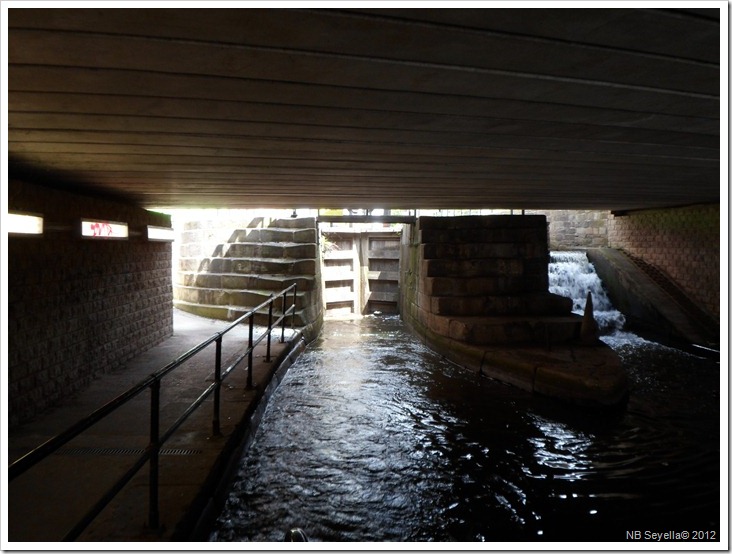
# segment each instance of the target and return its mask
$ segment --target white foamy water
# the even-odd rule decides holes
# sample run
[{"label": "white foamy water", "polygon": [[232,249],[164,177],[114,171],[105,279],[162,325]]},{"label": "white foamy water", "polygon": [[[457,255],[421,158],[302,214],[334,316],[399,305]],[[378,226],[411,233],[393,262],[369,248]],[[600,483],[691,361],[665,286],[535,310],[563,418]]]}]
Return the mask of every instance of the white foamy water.
[{"label": "white foamy water", "polygon": [[623,314],[614,308],[603,287],[602,283],[593,266],[589,261],[585,253],[580,251],[557,251],[551,253],[549,268],[549,291],[572,299],[573,303],[572,312],[583,315],[588,291],[592,294],[594,316],[600,329],[601,334],[612,334],[622,329],[625,322]]}]

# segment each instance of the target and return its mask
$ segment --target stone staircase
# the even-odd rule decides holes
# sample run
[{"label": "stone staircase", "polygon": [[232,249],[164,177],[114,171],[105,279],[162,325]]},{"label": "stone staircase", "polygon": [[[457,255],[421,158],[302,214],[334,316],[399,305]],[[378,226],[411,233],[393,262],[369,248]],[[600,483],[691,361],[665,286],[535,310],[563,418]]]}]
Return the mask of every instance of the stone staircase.
[{"label": "stone staircase", "polygon": [[569,340],[578,336],[581,318],[571,314],[572,300],[548,292],[548,251],[546,225],[542,216],[491,216],[493,217],[419,218],[419,258],[421,278],[418,302],[423,320],[432,331],[447,338],[468,344],[478,345],[535,343],[544,345]]},{"label": "stone staircase", "polygon": [[[295,325],[299,327],[307,326],[323,317],[318,281],[319,265],[316,222],[314,218],[276,219],[256,218],[225,234],[229,237],[225,241],[213,242],[207,238],[224,236],[209,229],[188,229],[184,233],[174,294],[174,304],[179,309],[213,319],[234,320],[293,283],[297,283],[297,297]],[[268,313],[264,310],[255,317],[255,324],[267,324]],[[275,302],[274,317],[281,315],[281,300]]]}]

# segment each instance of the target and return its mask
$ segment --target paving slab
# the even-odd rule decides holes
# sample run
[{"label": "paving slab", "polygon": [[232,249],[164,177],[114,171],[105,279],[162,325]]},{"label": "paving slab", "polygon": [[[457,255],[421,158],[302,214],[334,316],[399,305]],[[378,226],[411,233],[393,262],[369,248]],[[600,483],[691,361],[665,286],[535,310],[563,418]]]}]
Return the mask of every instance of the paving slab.
[{"label": "paving slab", "polygon": [[[286,329],[284,342],[280,342],[280,329],[273,333],[270,362],[266,361],[266,338],[254,351],[253,376],[254,388],[247,388],[246,359],[241,362],[224,381],[221,390],[221,434],[213,434],[213,396],[209,397],[161,447],[159,482],[159,527],[152,529],[149,524],[149,467],[147,463],[77,539],[81,541],[154,541],[187,540],[202,534],[201,515],[212,517],[212,496],[221,495],[221,487],[261,415],[268,396],[303,344],[300,331]],[[149,443],[150,415],[150,394],[148,389],[11,482],[8,488],[8,542],[60,541],[74,525],[135,462]],[[174,334],[169,339],[133,359],[118,371],[100,376],[89,387],[33,421],[10,430],[8,438],[8,458],[10,464],[203,341],[227,327],[229,323],[201,317],[174,309]],[[161,379],[160,427],[161,435],[214,380],[215,348],[213,344]],[[229,367],[247,347],[248,327],[243,324],[225,335],[222,344],[222,367]],[[265,330],[261,327],[255,327],[255,338]]]}]

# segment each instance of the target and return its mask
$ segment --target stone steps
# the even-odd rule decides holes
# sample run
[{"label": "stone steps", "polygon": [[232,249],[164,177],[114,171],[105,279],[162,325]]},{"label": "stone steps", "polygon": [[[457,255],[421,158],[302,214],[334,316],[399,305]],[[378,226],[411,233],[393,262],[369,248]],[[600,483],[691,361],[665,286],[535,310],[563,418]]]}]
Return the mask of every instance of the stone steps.
[{"label": "stone steps", "polygon": [[263,228],[290,229],[316,229],[317,226],[315,217],[302,217],[300,218],[275,218],[267,219],[266,224],[261,226]]},{"label": "stone steps", "polygon": [[305,228],[301,229],[291,228],[255,228],[253,229],[239,229],[234,231],[229,241],[232,243],[278,243],[276,242],[289,243],[310,244],[317,243],[317,229],[313,228]]},{"label": "stone steps", "polygon": [[258,243],[237,242],[235,243],[228,243],[220,245],[218,256],[236,258],[265,258],[290,259],[317,258],[317,244],[313,243],[297,243],[293,242],[271,243]]},{"label": "stone steps", "polygon": [[316,258],[294,259],[264,258],[253,257],[239,258],[205,257],[201,258],[181,259],[179,263],[180,271],[191,272],[222,274],[269,274],[292,275],[314,275],[316,271]]},{"label": "stone steps", "polygon": [[208,288],[264,290],[278,292],[291,285],[296,283],[298,291],[312,291],[316,285],[315,275],[292,275],[258,274],[222,273],[217,274],[190,272],[179,274],[178,286],[192,286]]},{"label": "stone steps", "polygon": [[[174,302],[175,308],[204,317],[220,320],[232,321],[249,312],[251,308],[242,306],[214,305],[194,303],[176,299]],[[317,318],[317,309],[313,306],[308,306],[298,309],[296,304],[295,320],[294,325],[297,327],[303,327],[312,323]],[[269,315],[267,310],[256,311],[253,322],[257,325],[267,326]],[[275,309],[273,312],[273,318],[278,318],[281,314],[281,310]],[[287,328],[292,324],[289,316],[286,322]],[[290,300],[288,298],[288,308],[290,304]],[[276,307],[280,302],[276,302]]]},{"label": "stone steps", "polygon": [[[244,227],[218,235],[218,243],[205,242],[205,230],[195,236],[197,242],[192,242],[179,260],[178,282],[175,288],[175,303],[180,309],[216,319],[234,320],[267,300],[269,296],[297,283],[297,314],[294,321],[297,326],[309,325],[319,318],[321,295],[316,279],[319,252],[314,218],[275,219],[255,218]],[[267,324],[267,313],[255,316],[256,324]],[[274,307],[275,317],[281,310],[281,300],[276,300]],[[288,295],[288,306],[292,297]]]},{"label": "stone steps", "polygon": [[[269,290],[208,288],[194,287],[179,287],[177,296],[179,300],[191,303],[234,306],[251,309],[266,301],[274,292]],[[297,303],[301,305],[308,305],[312,303],[314,294],[312,291],[301,291],[297,290]],[[275,310],[282,303],[278,299],[275,304]],[[288,292],[288,298],[292,298],[292,294]]]}]

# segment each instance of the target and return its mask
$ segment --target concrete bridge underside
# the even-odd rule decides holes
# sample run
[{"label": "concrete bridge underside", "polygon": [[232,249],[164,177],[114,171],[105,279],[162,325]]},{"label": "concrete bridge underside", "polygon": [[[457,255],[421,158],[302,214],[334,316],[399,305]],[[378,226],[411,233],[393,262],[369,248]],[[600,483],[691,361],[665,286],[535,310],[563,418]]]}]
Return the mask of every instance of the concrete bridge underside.
[{"label": "concrete bridge underside", "polygon": [[[609,210],[606,241],[664,272],[717,323],[720,319],[720,110],[728,96],[720,77],[720,53],[726,45],[727,2],[717,7],[596,8],[588,1],[569,8],[479,9],[146,9],[130,2],[129,9],[22,8],[18,2],[7,10],[8,159],[7,210],[43,215],[43,234],[7,239],[7,309],[0,326],[7,331],[8,422],[16,430],[79,394],[101,375],[129,375],[128,361],[173,335],[172,244],[149,239],[149,227],[171,227],[171,217],[148,208],[502,208],[522,210]],[[497,257],[492,245],[473,251],[474,267],[459,255],[452,266],[417,240],[400,247],[422,253],[411,279],[414,321],[431,323],[440,342],[481,339],[509,328],[468,324],[473,296],[421,290],[416,268],[431,277],[480,283],[487,257]],[[545,300],[546,223],[541,220],[532,235],[541,248],[525,274],[521,254],[496,264],[542,280],[528,291]],[[127,223],[128,239],[83,238],[79,228],[82,220]],[[547,394],[558,372],[549,364],[541,370],[518,361],[525,387]],[[250,258],[275,256],[263,246],[241,244],[229,247]],[[144,508],[137,502],[121,520],[143,531]],[[259,260],[245,269],[254,280],[282,260]],[[476,357],[479,372],[506,353],[482,351]],[[50,505],[48,495],[15,491],[14,497]],[[516,328],[539,335],[532,312],[529,323]],[[315,239],[307,266],[317,275]],[[72,493],[62,506],[78,506],[79,486]],[[457,229],[455,235],[473,239],[474,229]],[[497,310],[513,299],[493,299]],[[397,279],[403,296],[407,274]],[[533,297],[515,300],[526,309]],[[394,272],[384,265],[373,272]]]},{"label": "concrete bridge underside", "polygon": [[44,9],[9,8],[8,19],[9,150],[11,175],[126,199],[144,207],[181,207],[590,208],[622,210],[720,202],[720,8],[602,8],[580,3],[573,8],[393,9]]}]

